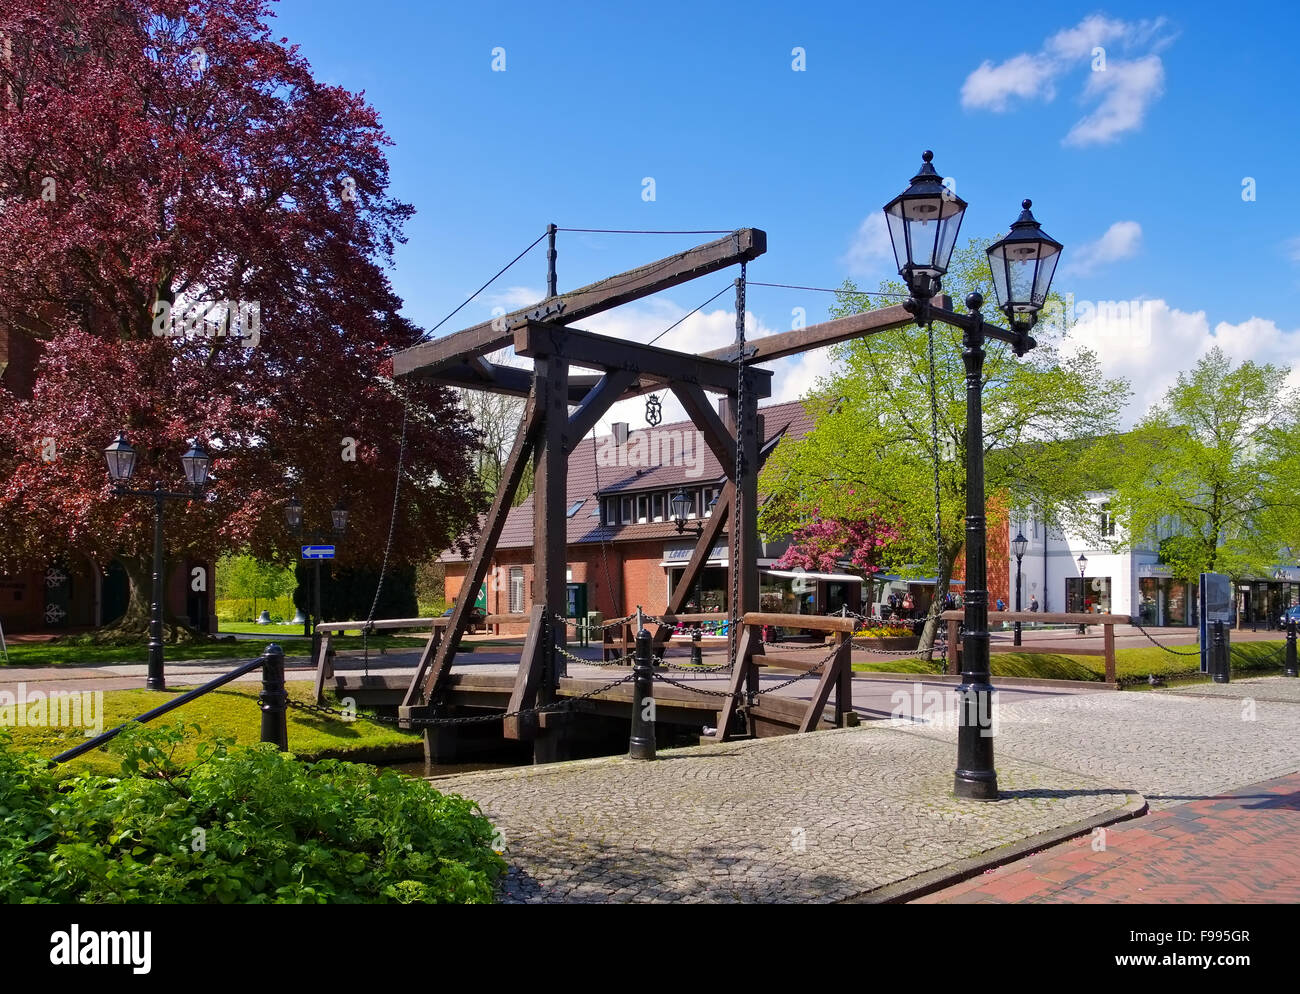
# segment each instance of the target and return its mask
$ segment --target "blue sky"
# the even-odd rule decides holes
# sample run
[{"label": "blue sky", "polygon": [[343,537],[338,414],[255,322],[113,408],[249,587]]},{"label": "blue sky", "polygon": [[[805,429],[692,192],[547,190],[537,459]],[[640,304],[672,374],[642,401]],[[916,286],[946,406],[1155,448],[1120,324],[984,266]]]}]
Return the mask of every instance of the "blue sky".
[{"label": "blue sky", "polygon": [[[367,93],[396,144],[390,154],[395,195],[418,208],[392,278],[412,320],[431,327],[553,222],[574,228],[766,229],[770,251],[749,267],[752,280],[836,287],[846,275],[871,288],[895,268],[882,251],[879,208],[905,186],[926,147],[969,204],[962,235],[992,238],[1006,227],[1027,195],[1045,229],[1067,245],[1056,287],[1085,303],[1075,335],[1097,349],[1108,371],[1134,380],[1134,417],[1215,340],[1236,357],[1289,364],[1300,338],[1300,212],[1291,196],[1298,179],[1295,37],[1300,15],[1289,3],[1042,4],[1013,6],[938,2],[925,6],[846,3],[428,3],[409,0],[282,0],[274,30],[299,44],[320,78]],[[565,234],[560,239],[561,291],[714,237]],[[594,330],[647,340],[724,286],[731,274],[718,274],[586,324]],[[442,329],[448,331],[543,296],[545,261],[541,246]],[[805,307],[810,322],[824,318],[829,295],[754,288],[748,301],[755,335],[790,327],[792,308]],[[692,350],[726,342],[735,321],[728,293],[660,343]],[[824,355],[780,365],[776,396],[795,397],[827,368]],[[1098,313],[1105,301],[1141,301],[1126,320]],[[493,48],[504,49],[505,71],[493,71]],[[642,199],[644,178],[654,178],[655,200]],[[1242,198],[1249,177],[1255,199]]]}]

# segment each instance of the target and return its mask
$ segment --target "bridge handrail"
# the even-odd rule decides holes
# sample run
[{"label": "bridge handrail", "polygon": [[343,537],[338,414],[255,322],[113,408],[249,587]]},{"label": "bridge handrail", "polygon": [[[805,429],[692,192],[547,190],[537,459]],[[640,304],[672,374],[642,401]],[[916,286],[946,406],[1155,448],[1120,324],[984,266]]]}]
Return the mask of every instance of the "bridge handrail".
[{"label": "bridge handrail", "polygon": [[[52,758],[49,765],[56,765],[70,760],[102,746],[133,724],[143,724],[172,711],[258,668],[264,667],[271,653],[267,653],[237,667],[229,672],[210,681],[124,723],[100,734],[75,747]],[[280,684],[283,690],[283,653],[279,652],[281,677]]]},{"label": "bridge handrail", "polygon": [[[1030,622],[1035,621],[1047,623],[1105,625],[1130,625],[1133,619],[1128,615],[1079,612],[1058,612],[998,611],[990,609],[988,613],[990,621]],[[946,621],[963,621],[965,617],[963,609],[942,611],[941,618]]]},{"label": "bridge handrail", "polygon": [[742,616],[742,623],[747,626],[775,626],[822,631],[843,632],[853,633],[859,623],[857,619],[838,616],[823,616],[781,613],[749,612]]}]

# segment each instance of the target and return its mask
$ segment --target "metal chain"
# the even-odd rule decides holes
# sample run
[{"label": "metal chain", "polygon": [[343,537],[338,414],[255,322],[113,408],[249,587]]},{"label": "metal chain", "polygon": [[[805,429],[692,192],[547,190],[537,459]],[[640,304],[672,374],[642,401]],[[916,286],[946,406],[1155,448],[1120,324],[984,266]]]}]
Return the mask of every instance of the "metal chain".
[{"label": "metal chain", "polygon": [[363,647],[363,664],[365,676],[369,676],[368,663],[368,639],[377,609],[386,573],[394,535],[399,505],[399,497],[405,457],[409,408],[409,399],[403,398],[403,415],[396,472],[394,493],[390,515],[390,524],[380,572],[373,601],[365,624],[362,629]]},{"label": "metal chain", "polygon": [[1170,654],[1178,656],[1192,656],[1201,654],[1201,648],[1199,643],[1194,651],[1186,652],[1178,651],[1162,644],[1155,639],[1140,623],[1134,621],[1132,622],[1133,627],[1137,627],[1153,644]]},{"label": "metal chain", "polygon": [[743,260],[740,264],[740,275],[736,281],[736,301],[737,391],[734,415],[735,431],[735,469],[733,478],[731,563],[732,587],[729,609],[729,660],[735,665],[737,653],[737,619],[740,567],[738,554],[741,548],[743,515],[743,496],[744,446],[741,439],[745,429],[742,423],[745,400],[745,339],[746,285],[747,267]]},{"label": "metal chain", "polygon": [[[939,464],[938,417],[934,336],[932,322],[927,322],[928,348],[930,379],[930,401],[932,421],[931,426],[932,457],[934,468],[936,583],[942,572],[942,539],[940,502],[941,498]],[[935,597],[940,594],[936,585]]]}]

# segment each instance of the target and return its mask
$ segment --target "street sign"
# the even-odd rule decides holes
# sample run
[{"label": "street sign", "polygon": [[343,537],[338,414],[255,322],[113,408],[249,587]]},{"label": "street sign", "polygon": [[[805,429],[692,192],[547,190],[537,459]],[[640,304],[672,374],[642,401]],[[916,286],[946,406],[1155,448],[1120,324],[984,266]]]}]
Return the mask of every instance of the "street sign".
[{"label": "street sign", "polygon": [[1223,621],[1225,629],[1225,643],[1230,639],[1229,624],[1232,616],[1233,598],[1231,579],[1226,574],[1202,573],[1199,580],[1199,592],[1200,616],[1199,620],[1201,655],[1200,662],[1201,673],[1212,673],[1211,658],[1214,622]]},{"label": "street sign", "polygon": [[301,546],[301,558],[305,560],[310,560],[333,559],[335,555],[335,547],[332,545],[311,545],[311,546]]}]

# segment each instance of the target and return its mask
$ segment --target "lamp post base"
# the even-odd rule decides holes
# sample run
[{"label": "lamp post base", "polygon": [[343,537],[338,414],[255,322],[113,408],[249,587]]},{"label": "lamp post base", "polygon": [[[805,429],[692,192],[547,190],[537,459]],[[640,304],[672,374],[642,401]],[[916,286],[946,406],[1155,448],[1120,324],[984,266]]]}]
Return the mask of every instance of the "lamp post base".
[{"label": "lamp post base", "polygon": [[979,771],[958,770],[955,775],[954,786],[954,793],[959,798],[977,800],[998,800],[1000,796],[995,772],[986,773]]}]

